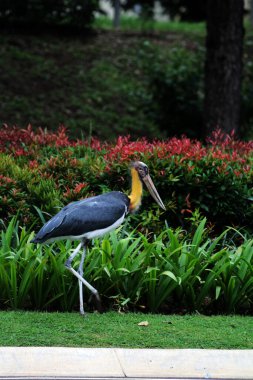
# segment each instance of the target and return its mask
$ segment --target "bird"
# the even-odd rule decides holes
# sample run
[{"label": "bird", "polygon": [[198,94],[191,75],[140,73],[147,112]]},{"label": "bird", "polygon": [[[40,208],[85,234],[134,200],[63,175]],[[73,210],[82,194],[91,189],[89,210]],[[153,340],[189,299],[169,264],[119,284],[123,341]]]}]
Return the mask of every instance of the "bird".
[{"label": "bird", "polygon": [[[120,226],[123,222],[128,214],[136,212],[140,208],[143,192],[143,184],[145,184],[151,195],[160,207],[164,210],[166,210],[165,206],[160,197],[150,176],[148,166],[144,163],[140,161],[135,161],[130,164],[131,182],[131,187],[130,196],[120,191],[113,191],[72,202],[62,208],[59,212],[46,222],[31,241],[32,243],[47,244],[59,240],[67,239],[81,241],[65,262],[65,267],[78,279],[79,287],[79,292],[80,314],[84,316],[83,295],[83,285],[87,287],[95,297],[99,310],[101,303],[99,293],[83,276],[83,269],[87,246],[89,241],[94,238],[98,238]],[[77,272],[72,266],[72,262],[82,248],[83,251]]]}]

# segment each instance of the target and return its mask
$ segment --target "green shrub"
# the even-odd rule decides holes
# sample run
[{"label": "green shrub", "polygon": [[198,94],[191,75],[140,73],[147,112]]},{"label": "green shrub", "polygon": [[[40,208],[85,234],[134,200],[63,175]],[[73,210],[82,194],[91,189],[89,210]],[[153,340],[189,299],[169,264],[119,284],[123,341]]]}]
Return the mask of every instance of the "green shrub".
[{"label": "green shrub", "polygon": [[[204,50],[202,46],[196,43],[191,49],[183,47],[173,47],[166,54],[152,44],[146,42],[142,44],[139,52],[142,69],[147,77],[148,92],[140,91],[140,102],[145,110],[151,121],[159,127],[162,136],[178,136],[185,135],[192,138],[201,138],[203,134],[204,110],[203,106],[204,94]],[[248,139],[252,139],[252,134],[253,114],[252,110],[253,92],[253,63],[246,55],[241,98],[241,135]],[[250,40],[245,43],[252,46],[252,41]]]},{"label": "green shrub", "polygon": [[[253,313],[253,240],[244,238],[239,232],[229,228],[214,239],[209,237],[205,218],[196,227],[193,236],[186,234],[184,230],[165,228],[159,235],[149,239],[144,235],[135,231],[129,234],[122,228],[100,240],[94,240],[93,245],[88,251],[84,267],[84,277],[97,288],[102,297],[105,308],[120,308],[155,312],[160,311],[168,313],[198,311],[204,313],[229,313],[234,312]],[[68,255],[76,245],[69,242],[58,242],[48,246],[34,245],[29,242],[35,234],[19,227],[14,217],[9,225],[4,228],[1,234],[0,251],[0,307],[16,309],[59,310],[64,311],[78,309],[78,286],[76,278],[63,266]],[[85,288],[85,300],[90,299],[89,291]],[[76,268],[80,265],[77,258],[74,264]]]},{"label": "green shrub", "polygon": [[48,0],[24,0],[21,2],[17,0],[11,2],[1,1],[0,6],[0,20],[5,23],[5,25],[15,26],[19,25],[27,26],[32,25],[39,26],[44,25],[44,27],[50,25],[62,25],[82,28],[86,27],[90,27],[93,19],[93,12],[98,9],[98,0],[86,0],[82,1],[78,0],[62,0],[55,2]]},{"label": "green shrub", "polygon": [[172,48],[166,62],[159,62],[159,58],[154,59],[154,63],[150,65],[148,70],[152,96],[150,104],[150,108],[155,122],[165,136],[181,136],[183,133],[190,137],[200,138],[202,134],[203,118],[203,52],[194,52],[186,49]]},{"label": "green shrub", "polygon": [[54,178],[43,178],[37,169],[31,170],[27,164],[28,163],[17,164],[13,158],[5,154],[1,154],[1,159],[0,166],[1,172],[5,174],[0,176],[0,214],[2,219],[6,221],[10,219],[14,214],[18,213],[20,219],[24,223],[30,226],[36,221],[38,221],[38,214],[36,210],[36,207],[49,214],[54,214],[62,205],[60,192],[56,189]]},{"label": "green shrub", "polygon": [[[243,142],[217,132],[208,145],[186,138],[173,138],[168,140],[148,142],[144,139],[132,141],[127,137],[119,137],[115,143],[103,143],[97,139],[69,141],[65,131],[58,131],[60,138],[57,138],[57,133],[36,133],[31,130],[25,130],[19,135],[17,129],[6,128],[2,136],[3,145],[0,163],[0,202],[1,212],[0,217],[6,221],[19,211],[21,223],[30,226],[34,223],[40,224],[37,208],[50,214],[54,214],[64,205],[72,201],[112,190],[130,191],[128,167],[132,159],[139,159],[148,163],[152,177],[167,208],[166,213],[158,209],[157,205],[147,196],[143,196],[143,206],[137,216],[133,216],[131,220],[134,227],[138,226],[140,231],[158,233],[163,228],[165,220],[171,226],[183,226],[189,230],[198,213],[207,217],[210,227],[222,230],[227,226],[245,227],[252,231],[253,210],[252,195],[253,172],[252,167],[252,142]],[[18,137],[15,141],[14,136]]]}]

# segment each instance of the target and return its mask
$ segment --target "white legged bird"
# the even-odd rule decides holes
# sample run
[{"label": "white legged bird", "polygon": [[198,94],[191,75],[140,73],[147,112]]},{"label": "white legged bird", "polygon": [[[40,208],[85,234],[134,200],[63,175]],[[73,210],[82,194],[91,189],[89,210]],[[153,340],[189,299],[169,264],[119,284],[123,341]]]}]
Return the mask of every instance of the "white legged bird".
[{"label": "white legged bird", "polygon": [[[114,191],[106,193],[70,203],[62,209],[43,226],[32,241],[34,243],[49,243],[57,240],[68,239],[81,241],[65,263],[66,268],[74,275],[78,278],[79,286],[80,314],[84,314],[83,301],[83,284],[89,289],[96,298],[99,305],[100,303],[100,298],[97,290],[83,278],[83,265],[86,253],[86,247],[89,240],[93,238],[99,237],[110,231],[114,230],[122,224],[127,214],[135,211],[140,207],[143,189],[142,184],[144,183],[152,196],[161,208],[165,210],[165,207],[151,179],[147,165],[140,161],[136,161],[131,164],[131,180],[132,178],[131,192],[129,196],[119,191]],[[74,270],[71,264],[82,247],[83,251],[78,271]]]}]

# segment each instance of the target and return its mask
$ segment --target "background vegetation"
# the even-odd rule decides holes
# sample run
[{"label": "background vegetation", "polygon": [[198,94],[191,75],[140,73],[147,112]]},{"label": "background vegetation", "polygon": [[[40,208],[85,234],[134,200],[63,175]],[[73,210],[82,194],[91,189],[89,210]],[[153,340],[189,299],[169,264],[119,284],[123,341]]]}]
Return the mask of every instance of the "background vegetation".
[{"label": "background vegetation", "polygon": [[[201,137],[203,125],[203,95],[204,35],[204,25],[174,24],[157,23],[158,31],[151,34],[125,31],[117,32],[101,30],[89,38],[85,35],[75,36],[62,34],[59,40],[58,35],[15,33],[0,33],[0,67],[2,74],[0,85],[0,109],[1,121],[10,125],[15,124],[23,128],[29,124],[56,129],[62,122],[70,129],[72,137],[91,134],[101,138],[112,139],[118,135],[129,133],[133,138],[142,136],[144,131],[147,138],[186,134],[191,137]],[[249,138],[252,130],[252,95],[253,67],[251,57],[252,35],[248,27],[245,42],[245,63],[242,99],[242,135]],[[135,22],[137,28],[141,28],[141,23]],[[129,22],[127,28],[133,25]]]},{"label": "background vegetation", "polygon": [[207,217],[211,228],[219,229],[231,225],[238,227],[246,226],[252,231],[252,214],[253,210],[252,197],[252,142],[243,142],[222,134],[218,130],[209,140],[209,144],[205,145],[198,141],[187,138],[173,138],[168,140],[148,142],[145,138],[134,141],[127,137],[119,137],[115,143],[102,142],[96,139],[84,140],[70,140],[64,128],[60,128],[56,133],[41,130],[35,131],[31,126],[22,130],[6,126],[0,133],[2,149],[0,165],[1,170],[0,203],[1,217],[7,221],[18,211],[21,222],[29,226],[38,221],[39,216],[36,208],[48,213],[53,214],[61,207],[68,202],[110,190],[128,190],[128,165],[131,160],[138,159],[148,163],[162,198],[168,211],[161,214],[156,205],[151,205],[148,197],[143,199],[144,211],[141,217],[143,231],[147,230],[158,231],[163,227],[165,219],[172,226],[192,225],[191,217],[198,219],[201,215]]},{"label": "background vegetation", "polygon": [[98,0],[69,0],[52,2],[49,0],[25,0],[21,2],[17,0],[10,2],[3,0],[0,3],[0,18],[2,27],[15,27],[13,28],[21,27],[27,29],[32,28],[38,31],[41,27],[47,29],[51,27],[61,30],[60,27],[69,28],[73,28],[83,30],[90,28],[94,17],[94,13],[98,8]]},{"label": "background vegetation", "polygon": [[[253,255],[253,241],[244,237],[235,230],[224,231],[219,237],[211,240],[205,227],[206,219],[199,224],[191,238],[181,228],[175,231],[167,228],[159,235],[152,238],[136,232],[129,234],[124,230],[106,237],[101,241],[95,240],[86,260],[84,277],[97,288],[102,297],[105,309],[115,309],[158,312],[183,313],[196,311],[207,314],[214,313],[230,313],[235,312],[252,313],[253,281],[252,273]],[[0,281],[1,289],[0,308],[70,311],[77,308],[77,281],[66,269],[64,264],[72,247],[70,242],[53,244],[53,246],[35,246],[29,242],[34,235],[23,228],[19,231],[17,221],[13,218],[6,230],[1,233],[0,268]],[[86,300],[89,300],[89,292],[85,289]]]},{"label": "background vegetation", "polygon": [[[251,238],[253,209],[252,132],[252,31],[248,25],[246,29],[240,134],[244,141],[216,130],[206,141],[202,140],[204,120],[204,92],[205,24],[156,23],[143,18],[139,21],[121,20],[125,28],[122,32],[108,30],[108,21],[101,19],[92,25],[97,29],[90,29],[98,2],[76,0],[56,3],[27,0],[23,2],[0,3],[1,34],[0,39],[0,67],[2,74],[0,85],[0,115],[4,124],[0,131],[0,208],[1,228],[0,263],[0,309],[51,310],[69,311],[77,309],[77,282],[64,268],[66,256],[76,245],[69,242],[59,242],[47,248],[30,244],[35,230],[66,203],[114,189],[125,190],[129,161],[139,158],[147,163],[168,211],[162,212],[145,197],[141,214],[131,216],[121,230],[91,244],[85,267],[85,277],[97,287],[102,297],[105,309],[157,312],[238,313],[253,314],[253,243]],[[222,15],[229,21],[225,7]],[[85,308],[93,309],[91,301]],[[90,296],[85,289],[86,301]]]},{"label": "background vegetation", "polygon": [[[101,292],[105,308],[116,308],[157,312],[181,312],[198,311],[207,314],[225,312],[252,313],[253,297],[253,282],[252,271],[253,250],[251,238],[253,205],[252,200],[252,142],[243,142],[217,131],[205,146],[197,140],[186,138],[149,142],[145,139],[132,141],[127,137],[119,137],[115,143],[102,142],[96,139],[70,141],[63,127],[55,133],[41,130],[11,128],[6,126],[1,133],[2,149],[1,158],[1,216],[4,224],[1,239],[0,264],[1,307],[47,310],[71,310],[77,307],[77,281],[65,270],[64,263],[70,250],[75,247],[70,242],[58,243],[48,247],[34,246],[30,241],[42,223],[68,202],[114,189],[125,190],[129,162],[133,159],[140,159],[148,163],[158,189],[168,211],[163,213],[147,196],[141,214],[132,216],[118,235],[112,234],[101,241],[94,241],[85,264],[85,277]],[[235,227],[227,229],[227,224]],[[243,233],[238,231],[244,226]]]}]

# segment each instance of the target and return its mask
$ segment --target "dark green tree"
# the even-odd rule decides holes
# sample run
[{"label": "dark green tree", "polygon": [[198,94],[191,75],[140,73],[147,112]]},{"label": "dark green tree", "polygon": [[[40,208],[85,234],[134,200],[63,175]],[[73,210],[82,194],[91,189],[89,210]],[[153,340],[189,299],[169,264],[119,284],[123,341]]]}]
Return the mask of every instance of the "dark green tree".
[{"label": "dark green tree", "polygon": [[10,1],[6,0],[0,0],[0,20],[2,26],[35,26],[39,27],[48,26],[69,26],[81,28],[88,28],[91,26],[94,16],[94,11],[98,9],[98,0],[57,0],[53,1],[49,0],[14,0]]},{"label": "dark green tree", "polygon": [[177,16],[183,21],[195,21],[193,22],[203,21],[206,17],[206,4],[207,0],[193,0],[195,1],[189,0],[160,0],[161,5],[162,5],[165,10],[170,16],[171,19],[173,19]]}]

